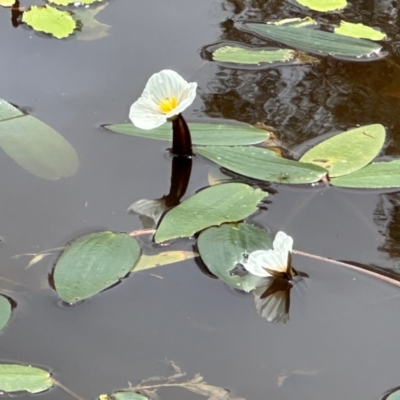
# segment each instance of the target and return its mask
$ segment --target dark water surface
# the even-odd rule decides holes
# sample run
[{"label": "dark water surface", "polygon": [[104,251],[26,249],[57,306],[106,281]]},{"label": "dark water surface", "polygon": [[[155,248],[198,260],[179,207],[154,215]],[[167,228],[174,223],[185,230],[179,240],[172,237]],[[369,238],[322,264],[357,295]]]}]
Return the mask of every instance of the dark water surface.
[{"label": "dark water surface", "polygon": [[[193,120],[208,117],[229,118],[251,123],[262,121],[279,129],[281,139],[291,146],[329,131],[346,129],[359,124],[382,123],[388,131],[387,154],[400,154],[400,103],[399,16],[396,2],[355,1],[344,15],[349,20],[379,27],[389,33],[389,59],[372,63],[352,63],[322,58],[320,64],[252,71],[232,70],[200,59],[201,47],[222,39],[258,44],[258,40],[235,30],[230,17],[244,12],[244,2],[195,1],[115,0],[96,18],[112,26],[111,35],[98,41],[53,40],[21,27],[11,28],[9,10],[0,9],[0,47],[1,97],[24,108],[60,132],[77,150],[81,164],[77,175],[57,181],[46,181],[31,175],[1,153],[0,236],[1,291],[19,303],[8,326],[0,335],[1,360],[48,367],[57,379],[87,400],[146,378],[171,372],[163,360],[174,360],[190,376],[200,372],[210,384],[228,388],[246,400],[377,399],[387,390],[399,385],[400,349],[400,289],[356,271],[294,255],[294,265],[311,276],[293,288],[289,323],[269,324],[256,313],[253,296],[235,293],[221,282],[205,276],[193,260],[132,275],[121,284],[74,307],[63,307],[47,281],[56,258],[49,258],[25,271],[30,257],[15,259],[15,255],[59,247],[80,234],[100,229],[129,232],[142,227],[138,218],[127,215],[127,207],[139,198],[156,199],[169,192],[170,159],[165,151],[167,143],[108,133],[98,128],[102,123],[125,122],[130,104],[139,96],[150,74],[169,67],[200,86],[198,99],[184,114]],[[283,230],[294,237],[295,248],[328,257],[400,271],[400,195],[317,187],[296,188],[279,185],[268,210],[257,213],[251,220],[273,232]],[[285,1],[247,2],[255,18],[279,18],[304,15],[295,5]],[[196,157],[187,196],[206,186],[209,162]],[[201,398],[180,388],[160,391],[163,400]],[[56,388],[35,397],[62,400],[71,398]],[[180,241],[170,248],[192,250],[192,241]],[[151,252],[153,245],[144,239],[144,248]],[[282,384],[278,377],[288,375]]]}]

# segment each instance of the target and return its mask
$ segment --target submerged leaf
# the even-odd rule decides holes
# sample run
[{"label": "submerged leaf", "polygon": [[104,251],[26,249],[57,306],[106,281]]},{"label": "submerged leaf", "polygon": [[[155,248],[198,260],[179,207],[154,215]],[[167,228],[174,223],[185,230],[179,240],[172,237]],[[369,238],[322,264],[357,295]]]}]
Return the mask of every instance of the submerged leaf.
[{"label": "submerged leaf", "polygon": [[29,366],[10,364],[0,364],[0,390],[8,393],[22,391],[26,391],[30,393],[39,393],[52,387],[53,385],[49,372],[39,368]]},{"label": "submerged leaf", "polygon": [[314,30],[306,28],[287,26],[279,26],[266,24],[252,23],[248,23],[243,26],[255,34],[264,38],[284,44],[298,49],[316,54],[352,57],[356,60],[364,56],[370,56],[374,53],[377,53],[381,50],[381,46],[373,42],[367,40],[354,38],[351,37],[323,31]]},{"label": "submerged leaf", "polygon": [[0,295],[0,331],[6,326],[8,322],[11,317],[12,312],[12,308],[10,303],[8,299],[4,296]]},{"label": "submerged leaf", "polygon": [[331,178],[349,174],[362,168],[371,162],[380,152],[385,141],[385,128],[379,124],[372,124],[347,131],[334,136],[318,144],[307,152],[301,157],[300,161],[311,163],[318,165],[327,169]]},{"label": "submerged leaf", "polygon": [[257,204],[269,194],[259,189],[254,189],[245,184],[239,183],[227,183],[205,189],[194,195],[168,212],[162,220],[160,225],[155,234],[155,239],[156,243],[160,243],[169,240],[181,237],[188,237],[210,226],[217,225],[227,222],[239,221],[247,217],[257,210]]},{"label": "submerged leaf", "polygon": [[183,261],[194,258],[198,256],[198,254],[190,251],[185,251],[177,250],[175,251],[170,251],[162,252],[158,254],[154,255],[142,255],[139,261],[136,266],[132,270],[134,273],[139,271],[167,265]]},{"label": "submerged leaf", "polygon": [[109,231],[103,231],[89,234],[78,238],[67,247],[57,262],[54,272],[54,282],[57,293],[62,300],[68,303],[73,303],[90,297],[115,284],[123,277],[129,273],[138,260],[140,255],[140,247],[137,240],[124,233],[115,234]]},{"label": "submerged leaf", "polygon": [[212,146],[207,147],[196,147],[195,151],[199,154],[230,170],[242,175],[252,178],[272,182],[291,184],[300,184],[317,182],[328,173],[325,169],[315,165],[286,159],[279,157],[272,151],[256,147],[246,147],[238,146],[234,147]]},{"label": "submerged leaf", "polygon": [[45,6],[32,6],[29,10],[24,12],[22,17],[22,21],[32,27],[34,30],[50,34],[59,39],[65,38],[72,34],[76,26],[76,22],[68,11],[62,11],[47,5]]},{"label": "submerged leaf", "polygon": [[368,189],[381,188],[387,188],[400,187],[400,160],[394,160],[389,162],[379,162],[373,163],[357,171],[347,175],[331,179],[331,184],[335,186],[354,188],[364,188]]},{"label": "submerged leaf", "polygon": [[363,38],[372,40],[377,41],[382,40],[386,38],[386,34],[378,30],[360,23],[353,23],[341,21],[340,26],[335,28],[334,31],[335,33],[352,37],[359,38]]},{"label": "submerged leaf", "polygon": [[339,10],[344,9],[347,5],[347,1],[345,0],[296,0],[298,3],[313,10],[322,12]]},{"label": "submerged leaf", "polygon": [[213,227],[206,230],[201,233],[198,239],[198,247],[201,258],[209,270],[220,279],[234,288],[243,290],[249,292],[255,288],[260,278],[247,274],[242,276],[232,273],[236,266],[244,261],[246,256],[256,250],[270,250],[272,247],[272,238],[266,231],[251,225],[244,223],[238,224],[225,224],[219,227]]},{"label": "submerged leaf", "polygon": [[86,9],[88,8],[74,10],[74,13],[79,20],[82,24],[82,28],[77,34],[77,39],[84,41],[98,40],[109,35],[110,25],[99,22],[95,17],[99,12],[105,9],[109,5],[107,3],[100,5],[94,9]]},{"label": "submerged leaf", "polygon": [[[202,145],[244,145],[261,143],[269,138],[270,134],[266,130],[256,128],[248,124],[235,123],[227,124],[199,123],[189,123],[189,127],[191,134],[193,144]],[[144,130],[136,127],[132,124],[125,124],[105,125],[106,129],[119,133],[153,139],[172,141],[172,124],[166,123],[157,128],[150,130]]]}]

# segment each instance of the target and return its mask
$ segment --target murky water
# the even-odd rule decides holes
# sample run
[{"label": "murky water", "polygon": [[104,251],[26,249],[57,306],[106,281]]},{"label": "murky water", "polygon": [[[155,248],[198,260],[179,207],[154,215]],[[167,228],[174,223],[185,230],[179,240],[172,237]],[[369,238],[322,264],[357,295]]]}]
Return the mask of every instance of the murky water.
[{"label": "murky water", "polygon": [[[253,296],[235,293],[223,284],[204,275],[193,260],[134,274],[117,286],[75,307],[63,307],[47,281],[56,258],[48,258],[26,270],[29,257],[15,259],[15,255],[59,247],[80,234],[104,228],[124,232],[142,228],[138,218],[127,214],[127,206],[141,198],[160,198],[169,191],[170,160],[165,151],[167,143],[108,133],[98,128],[101,124],[126,121],[130,104],[139,96],[150,74],[169,67],[189,80],[199,82],[199,95],[192,107],[184,112],[188,120],[208,117],[229,118],[252,123],[262,121],[277,128],[281,139],[291,146],[327,132],[369,123],[381,123],[388,129],[387,154],[400,154],[400,104],[399,15],[397,2],[354,1],[344,17],[383,29],[390,35],[390,58],[372,63],[352,63],[323,58],[319,64],[250,71],[228,69],[200,58],[201,48],[222,39],[259,44],[259,40],[234,29],[231,17],[240,15],[245,9],[243,2],[113,0],[96,18],[112,26],[110,37],[84,43],[73,38],[62,41],[46,38],[22,27],[13,29],[8,10],[0,9],[0,45],[1,97],[24,108],[59,131],[77,150],[81,166],[76,176],[53,182],[34,177],[1,153],[0,160],[2,187],[0,198],[1,271],[0,290],[18,302],[12,320],[0,336],[1,359],[48,367],[59,381],[84,398],[93,398],[155,375],[167,375],[170,371],[164,360],[174,360],[190,376],[200,372],[210,384],[228,388],[246,400],[377,399],[387,390],[400,384],[399,370],[400,289],[342,267],[294,255],[294,266],[310,276],[292,289],[290,320],[287,324],[269,324],[256,313]],[[267,211],[258,212],[251,220],[274,231],[283,230],[294,237],[296,249],[325,256],[399,271],[399,195],[330,188],[297,188],[278,185]],[[305,15],[287,1],[252,2],[254,17],[272,18]],[[209,162],[196,157],[187,196],[206,186]],[[201,398],[180,388],[160,391],[163,400]],[[71,399],[58,388],[38,396],[45,399]],[[180,240],[170,248],[191,250],[192,243]],[[152,244],[144,239],[144,246],[150,249]],[[335,21],[342,16],[335,15],[328,20]]]}]

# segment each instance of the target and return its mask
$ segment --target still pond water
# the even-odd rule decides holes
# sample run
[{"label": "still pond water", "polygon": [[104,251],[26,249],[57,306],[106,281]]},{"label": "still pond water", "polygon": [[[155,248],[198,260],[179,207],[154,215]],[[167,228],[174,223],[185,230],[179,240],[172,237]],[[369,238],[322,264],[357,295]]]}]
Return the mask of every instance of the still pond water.
[{"label": "still pond water", "polygon": [[[400,154],[400,3],[395,1],[354,1],[341,17],[335,14],[323,18],[334,22],[344,15],[347,20],[381,28],[389,34],[389,58],[371,63],[354,63],[322,58],[320,64],[252,70],[228,69],[201,58],[203,46],[223,40],[257,44],[261,41],[234,28],[232,19],[245,12],[260,20],[308,15],[289,1],[113,0],[96,18],[111,26],[110,36],[94,41],[80,41],[73,37],[60,41],[40,35],[24,27],[12,28],[9,9],[0,9],[0,47],[1,97],[23,108],[61,133],[77,150],[81,164],[76,176],[51,182],[32,176],[2,153],[0,163],[3,184],[0,197],[1,271],[0,289],[18,303],[9,324],[0,336],[1,360],[47,367],[55,378],[87,400],[155,375],[167,375],[171,372],[164,359],[173,360],[190,376],[200,372],[208,383],[227,388],[245,400],[379,399],[386,391],[400,385],[400,288],[339,266],[294,255],[293,265],[310,276],[292,289],[290,322],[272,325],[257,314],[252,295],[236,293],[221,282],[203,274],[196,261],[191,260],[134,274],[122,283],[74,307],[63,307],[47,279],[57,257],[48,258],[26,270],[29,257],[14,256],[63,246],[77,235],[103,229],[128,232],[143,228],[138,217],[127,214],[128,205],[139,199],[158,199],[169,192],[171,160],[165,151],[169,143],[109,133],[99,128],[100,124],[126,121],[130,104],[140,95],[149,75],[166,68],[178,71],[186,80],[198,82],[198,98],[184,114],[189,121],[213,117],[255,123],[261,121],[278,129],[280,139],[290,147],[324,133],[348,129],[359,124],[382,123],[388,131],[386,154]],[[273,232],[283,230],[294,238],[294,248],[328,257],[400,272],[400,196],[396,193],[348,190],[322,186],[314,188],[274,185],[275,192],[267,209],[254,214],[251,221]],[[207,186],[211,163],[196,156],[186,197]],[[182,389],[169,388],[158,392],[164,400],[202,398]],[[35,398],[66,400],[72,398],[57,387]],[[168,248],[192,251],[192,241],[177,241]],[[141,241],[146,253],[157,252],[149,237]]]}]

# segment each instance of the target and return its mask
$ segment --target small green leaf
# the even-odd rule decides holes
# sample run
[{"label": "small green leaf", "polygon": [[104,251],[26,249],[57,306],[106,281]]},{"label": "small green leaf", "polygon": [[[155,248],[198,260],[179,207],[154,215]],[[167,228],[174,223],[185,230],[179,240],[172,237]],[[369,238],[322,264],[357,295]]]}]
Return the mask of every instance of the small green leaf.
[{"label": "small green leaf", "polygon": [[294,50],[287,49],[267,50],[253,49],[235,46],[223,46],[214,51],[212,56],[215,61],[245,64],[253,64],[258,65],[261,63],[265,63],[286,62],[292,60],[296,54]]},{"label": "small green leaf", "polygon": [[279,157],[272,151],[257,147],[245,147],[237,146],[233,147],[213,146],[207,147],[196,147],[195,152],[234,172],[252,178],[272,182],[292,184],[300,184],[318,182],[327,172],[325,169],[315,165],[286,159]]},{"label": "small green leaf", "polygon": [[0,331],[6,326],[10,318],[11,318],[12,310],[11,304],[7,298],[1,295],[0,296]]},{"label": "small green leaf", "polygon": [[123,391],[119,392],[115,392],[110,395],[101,395],[99,399],[100,400],[148,400],[148,397],[143,396],[134,392]]},{"label": "small green leaf", "polygon": [[385,397],[385,400],[400,400],[400,390],[397,390],[393,392],[387,397]]},{"label": "small green leaf", "polygon": [[[189,123],[189,127],[191,134],[193,144],[200,145],[244,145],[261,143],[269,138],[270,134],[265,130],[256,128],[248,124],[242,124],[238,123],[234,124],[190,123]],[[168,141],[172,141],[172,127],[170,122],[152,130],[144,130],[137,128],[132,124],[124,124],[106,125],[107,129],[115,132],[124,134]]]},{"label": "small green leaf", "polygon": [[[76,173],[79,166],[78,155],[72,146],[56,131],[44,123],[32,116],[23,114],[14,118],[0,120],[0,147],[18,164],[23,168],[35,175],[45,179],[54,180],[64,177],[68,177]],[[12,111],[0,104],[0,116],[11,115]]]},{"label": "small green leaf", "polygon": [[344,9],[347,5],[347,1],[345,0],[296,0],[298,3],[313,10],[323,12],[339,10]]},{"label": "small green leaf", "polygon": [[331,179],[331,184],[335,186],[354,188],[387,188],[400,187],[400,160],[395,160],[388,162],[379,162],[373,163],[357,171],[347,175]]},{"label": "small green leaf", "polygon": [[140,257],[140,247],[137,240],[124,233],[115,234],[109,231],[103,231],[89,234],[78,238],[67,247],[57,262],[54,272],[54,282],[57,293],[62,300],[69,303],[73,303],[90,297],[115,284],[123,277],[129,273]]},{"label": "small green leaf", "polygon": [[160,225],[155,235],[155,240],[157,244],[172,239],[182,237],[188,237],[208,227],[221,224],[227,222],[239,221],[247,217],[257,210],[258,203],[268,194],[259,189],[254,189],[245,184],[239,183],[227,183],[205,189],[199,192],[168,212],[162,220]]},{"label": "small green leaf", "polygon": [[71,4],[73,4],[77,2],[82,4],[86,4],[89,5],[94,3],[104,1],[102,0],[78,0],[80,1],[72,0],[48,0],[49,2],[57,5],[67,6]]},{"label": "small green leaf", "polygon": [[334,136],[320,143],[307,152],[301,157],[300,161],[311,163],[318,165],[327,169],[331,178],[349,174],[354,172],[362,168],[371,162],[380,152],[385,141],[385,130],[383,126],[379,124],[372,124],[347,131]]},{"label": "small green leaf", "polygon": [[12,7],[15,2],[15,0],[0,0],[0,6],[7,7]]},{"label": "small green leaf", "polygon": [[245,256],[256,250],[268,250],[272,248],[272,238],[266,231],[251,225],[244,223],[238,224],[225,224],[219,227],[212,227],[202,232],[199,237],[197,244],[201,258],[211,272],[223,281],[234,288],[243,290],[248,292],[254,289],[260,278],[248,274],[244,276],[232,274],[231,272],[237,265],[243,261]]},{"label": "small green leaf", "polygon": [[354,38],[348,36],[340,35],[333,33],[306,28],[255,23],[248,23],[243,26],[263,38],[281,43],[311,53],[323,55],[330,55],[342,57],[352,57],[355,62],[362,57],[366,57],[370,56],[374,53],[378,53],[382,47],[375,43],[367,40]]},{"label": "small green leaf", "polygon": [[72,34],[76,26],[76,22],[68,11],[62,11],[47,5],[45,6],[32,6],[29,10],[24,12],[22,17],[22,21],[32,27],[34,30],[50,34],[59,39],[65,38]]},{"label": "small green leaf", "polygon": [[30,393],[39,393],[52,387],[53,385],[49,372],[36,367],[11,364],[0,364],[0,390],[8,393],[20,391],[26,391]]},{"label": "small green leaf", "polygon": [[382,40],[386,38],[386,34],[378,30],[368,26],[364,25],[361,23],[353,23],[341,21],[340,26],[335,28],[334,31],[335,33],[352,37],[357,38],[363,38],[372,40],[377,41]]}]

